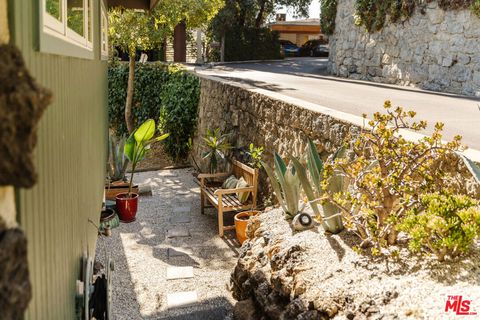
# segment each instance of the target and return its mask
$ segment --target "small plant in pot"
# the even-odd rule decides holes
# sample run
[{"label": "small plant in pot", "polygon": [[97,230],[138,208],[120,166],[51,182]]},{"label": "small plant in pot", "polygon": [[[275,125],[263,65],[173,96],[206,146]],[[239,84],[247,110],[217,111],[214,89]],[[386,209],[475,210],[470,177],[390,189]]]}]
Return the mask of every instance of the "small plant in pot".
[{"label": "small plant in pot", "polygon": [[218,167],[219,161],[225,161],[228,151],[232,149],[232,146],[228,142],[229,134],[221,134],[219,127],[213,130],[207,129],[206,136],[203,138],[204,142],[204,146],[207,150],[203,155],[203,159],[209,159],[209,167],[210,173],[216,173]]},{"label": "small plant in pot", "polygon": [[124,153],[130,162],[131,164],[131,174],[129,184],[129,192],[116,195],[116,206],[121,222],[131,222],[135,220],[138,206],[138,194],[133,192],[132,193],[133,179],[137,164],[144,159],[146,154],[150,149],[151,145],[156,142],[166,139],[169,135],[168,133],[157,137],[154,137],[156,129],[156,125],[154,120],[151,119],[147,120],[132,133],[127,140],[124,147]]}]

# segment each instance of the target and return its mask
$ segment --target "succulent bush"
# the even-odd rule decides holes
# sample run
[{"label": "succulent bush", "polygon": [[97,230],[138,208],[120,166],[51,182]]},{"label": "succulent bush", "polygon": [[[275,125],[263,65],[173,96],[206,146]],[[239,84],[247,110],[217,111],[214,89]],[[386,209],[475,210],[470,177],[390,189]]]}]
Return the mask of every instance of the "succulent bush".
[{"label": "succulent bush", "polygon": [[[294,157],[290,155],[290,158],[297,172],[306,195],[312,207],[312,209],[321,222],[325,230],[333,233],[337,233],[343,230],[341,212],[337,206],[327,201],[322,201],[325,192],[324,188],[328,189],[330,193],[334,194],[345,190],[346,184],[343,173],[337,170],[333,172],[332,176],[328,184],[323,185],[324,165],[313,142],[309,140],[305,156],[309,177],[307,175],[307,171],[300,161]],[[327,161],[332,162],[345,156],[346,149],[343,145]],[[317,207],[320,202],[322,205],[322,211]]]},{"label": "succulent bush", "polygon": [[406,232],[410,236],[409,247],[413,252],[425,251],[434,253],[440,261],[444,260],[446,256],[454,257],[469,251],[475,238],[480,235],[480,212],[479,203],[475,200],[466,196],[458,195],[425,194],[420,197],[419,205],[407,211],[403,220],[398,226],[398,230]]},{"label": "succulent bush", "polygon": [[[437,123],[431,136],[425,137],[416,142],[409,141],[401,135],[401,130],[420,131],[426,129],[427,125],[426,121],[410,122],[416,115],[413,111],[406,112],[401,107],[393,108],[389,100],[384,103],[386,113],[375,113],[373,119],[367,123],[370,128],[364,129],[361,133],[352,143],[352,157],[341,158],[332,163],[325,164],[325,178],[322,183],[325,191],[326,198],[341,209],[346,227],[355,231],[362,239],[366,240],[363,245],[374,244],[376,248],[396,242],[398,232],[395,227],[404,216],[419,201],[419,195],[437,191],[437,181],[442,180],[445,174],[437,168],[433,164],[448,153],[461,149],[460,136],[456,136],[453,141],[446,143],[441,142],[443,123]],[[349,181],[349,187],[347,191],[331,192],[328,188],[330,182],[337,177],[338,170],[342,172]]]},{"label": "succulent bush", "polygon": [[275,166],[273,170],[268,164],[261,162],[268,176],[276,197],[285,214],[286,214],[287,219],[291,219],[304,209],[299,207],[301,188],[299,176],[294,166],[291,165],[287,166],[284,160],[275,152],[274,159]]}]

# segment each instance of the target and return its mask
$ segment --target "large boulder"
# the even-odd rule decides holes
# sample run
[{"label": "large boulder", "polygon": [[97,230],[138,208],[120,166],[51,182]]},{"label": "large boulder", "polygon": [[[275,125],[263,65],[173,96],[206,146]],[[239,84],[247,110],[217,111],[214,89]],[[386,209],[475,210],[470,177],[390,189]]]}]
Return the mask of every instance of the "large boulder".
[{"label": "large boulder", "polygon": [[233,295],[238,301],[253,301],[258,313],[271,319],[404,319],[409,317],[434,319],[450,316],[445,311],[446,302],[449,296],[463,296],[463,300],[472,300],[471,312],[480,312],[480,248],[476,247],[472,254],[457,261],[439,262],[433,257],[411,255],[404,246],[396,246],[397,254],[390,256],[373,256],[367,253],[361,253],[356,249],[361,241],[352,233],[344,231],[337,235],[326,234],[321,228],[300,232],[294,232],[279,208],[263,213],[252,219],[247,230],[250,239],[245,242],[241,250],[240,257],[231,278]]}]

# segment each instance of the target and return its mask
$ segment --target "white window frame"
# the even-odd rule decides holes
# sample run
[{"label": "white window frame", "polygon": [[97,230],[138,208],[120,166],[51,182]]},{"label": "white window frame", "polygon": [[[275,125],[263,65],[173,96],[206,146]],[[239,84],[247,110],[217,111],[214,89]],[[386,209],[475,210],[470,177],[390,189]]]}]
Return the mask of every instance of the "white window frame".
[{"label": "white window frame", "polygon": [[[100,9],[101,14],[100,15],[100,48],[101,56],[102,60],[107,60],[108,58],[109,49],[108,38],[108,15],[107,10],[103,1],[99,1],[101,2]],[[105,50],[104,47],[104,40],[105,42]]]},{"label": "white window frame", "polygon": [[[41,0],[41,20],[43,25],[41,29],[44,33],[57,38],[61,40],[93,52],[93,27],[94,11],[93,1],[89,0],[83,0],[84,33],[84,37],[68,27],[67,20],[67,0],[60,0],[62,15],[62,21],[57,20],[57,19],[49,14],[46,9],[46,0]],[[89,31],[88,25],[90,24],[91,37],[92,41],[87,40]],[[88,18],[88,10],[91,10],[90,17],[91,19]],[[89,8],[89,4],[92,4],[91,8]]]}]

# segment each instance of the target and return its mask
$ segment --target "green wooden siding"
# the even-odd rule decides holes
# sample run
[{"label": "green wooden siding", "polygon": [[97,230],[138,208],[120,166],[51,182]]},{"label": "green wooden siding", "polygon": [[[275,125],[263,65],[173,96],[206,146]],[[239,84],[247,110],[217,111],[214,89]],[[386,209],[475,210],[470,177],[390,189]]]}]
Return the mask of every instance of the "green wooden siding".
[{"label": "green wooden siding", "polygon": [[9,0],[9,20],[13,42],[21,49],[28,67],[39,83],[51,89],[54,94],[54,102],[49,107],[41,120],[35,161],[39,176],[38,184],[30,190],[18,190],[18,219],[28,238],[28,254],[33,296],[25,318],[34,320],[74,319],[75,284],[80,272],[80,259],[83,253],[95,254],[96,231],[87,219],[98,221],[101,207],[106,159],[107,119],[107,63],[100,60],[99,37],[99,2],[94,0],[94,45],[95,59],[91,60],[42,53],[38,51],[38,0]]}]

